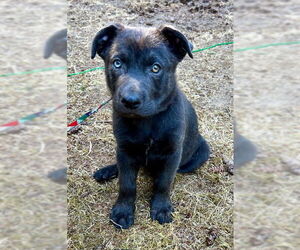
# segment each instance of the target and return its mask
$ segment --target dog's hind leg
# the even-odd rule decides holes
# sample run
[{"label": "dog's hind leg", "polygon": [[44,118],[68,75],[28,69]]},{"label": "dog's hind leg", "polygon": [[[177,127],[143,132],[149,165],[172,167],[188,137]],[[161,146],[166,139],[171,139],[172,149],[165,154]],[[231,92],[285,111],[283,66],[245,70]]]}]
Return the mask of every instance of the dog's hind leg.
[{"label": "dog's hind leg", "polygon": [[177,171],[179,173],[187,173],[192,172],[203,165],[209,158],[210,152],[209,146],[208,145],[206,141],[202,138],[201,137],[198,149],[196,150],[189,161],[183,165],[181,165]]},{"label": "dog's hind leg", "polygon": [[115,164],[104,167],[98,170],[93,174],[93,178],[98,182],[102,182],[110,180],[118,177],[118,169],[116,164]]}]

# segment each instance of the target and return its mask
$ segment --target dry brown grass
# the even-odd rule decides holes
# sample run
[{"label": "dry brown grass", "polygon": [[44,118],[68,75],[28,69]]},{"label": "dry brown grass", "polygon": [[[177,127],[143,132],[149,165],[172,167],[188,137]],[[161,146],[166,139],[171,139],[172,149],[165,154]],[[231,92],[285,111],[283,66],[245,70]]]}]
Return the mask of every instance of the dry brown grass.
[{"label": "dry brown grass", "polygon": [[[68,185],[68,243],[70,249],[198,249],[206,247],[213,249],[232,249],[233,239],[233,223],[232,219],[233,201],[232,177],[223,171],[219,172],[214,170],[224,169],[223,158],[232,159],[232,46],[226,46],[196,54],[194,60],[186,58],[180,65],[177,73],[180,86],[194,105],[198,114],[201,132],[210,144],[213,154],[209,162],[194,174],[176,176],[172,198],[175,208],[173,224],[161,225],[150,220],[149,213],[150,181],[142,172],[139,176],[135,223],[133,227],[124,231],[116,230],[109,222],[108,215],[117,195],[117,180],[101,185],[95,182],[90,176],[97,169],[115,161],[115,142],[110,124],[103,121],[111,121],[111,104],[106,107],[90,119],[78,134],[68,135],[68,162],[69,166]],[[216,13],[207,9],[197,13],[192,13],[195,6],[190,6],[174,1],[167,6],[167,1],[153,1],[149,2],[133,1],[100,1],[86,1],[84,5],[79,1],[71,1],[68,20],[69,26],[69,61],[68,65],[70,73],[102,65],[100,58],[93,61],[90,58],[90,43],[95,33],[110,22],[119,22],[133,25],[156,25],[170,23],[177,27],[193,41],[195,48],[202,48],[220,42],[232,41],[230,3],[214,6]],[[68,78],[68,122],[109,97],[105,85],[104,71],[95,71],[90,73]],[[217,230],[217,237],[212,246],[208,247],[206,241],[211,229]]]}]

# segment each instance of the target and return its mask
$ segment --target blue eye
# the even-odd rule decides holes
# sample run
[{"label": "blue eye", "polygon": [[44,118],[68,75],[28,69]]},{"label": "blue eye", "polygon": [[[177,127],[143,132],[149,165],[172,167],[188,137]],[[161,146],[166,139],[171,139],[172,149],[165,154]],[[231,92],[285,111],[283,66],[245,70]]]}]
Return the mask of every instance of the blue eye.
[{"label": "blue eye", "polygon": [[161,68],[159,64],[157,64],[157,63],[153,65],[151,71],[154,73],[158,73],[159,72]]},{"label": "blue eye", "polygon": [[122,64],[121,60],[117,59],[116,58],[113,62],[114,67],[116,68],[120,68],[122,65]]}]

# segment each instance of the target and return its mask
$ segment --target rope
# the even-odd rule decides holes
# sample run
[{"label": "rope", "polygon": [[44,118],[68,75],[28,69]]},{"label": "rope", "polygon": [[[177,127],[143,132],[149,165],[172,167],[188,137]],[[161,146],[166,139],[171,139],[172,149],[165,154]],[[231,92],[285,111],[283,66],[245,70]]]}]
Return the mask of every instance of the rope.
[{"label": "rope", "polygon": [[39,112],[34,113],[26,116],[14,121],[1,125],[0,126],[0,133],[5,133],[11,130],[13,130],[17,128],[21,128],[23,125],[29,121],[31,121],[39,117],[44,116],[53,112],[65,106],[66,106],[67,103],[66,103],[58,105],[58,106],[43,110]]},{"label": "rope", "polygon": [[[232,50],[235,52],[241,52],[245,51],[258,49],[275,46],[280,46],[289,45],[300,44],[300,41],[290,41],[292,42],[273,43],[244,48]],[[6,77],[20,75],[30,74],[48,71],[59,70],[64,70],[67,68],[65,67],[51,67],[49,68],[45,68],[27,71],[11,73],[3,74],[0,75],[0,77]],[[191,51],[193,52],[191,53],[195,53],[210,49],[219,46],[234,44],[234,42],[223,42],[225,43],[221,43],[215,44],[211,46]],[[83,74],[97,70],[101,70],[106,69],[103,67],[97,67],[93,68],[78,72],[68,74],[67,76],[69,77],[71,76]]]},{"label": "rope", "polygon": [[0,77],[7,77],[11,76],[20,75],[30,74],[42,72],[48,71],[59,70],[66,69],[66,67],[48,67],[50,68],[45,68],[32,70],[28,71],[18,72],[13,73],[1,74]]}]

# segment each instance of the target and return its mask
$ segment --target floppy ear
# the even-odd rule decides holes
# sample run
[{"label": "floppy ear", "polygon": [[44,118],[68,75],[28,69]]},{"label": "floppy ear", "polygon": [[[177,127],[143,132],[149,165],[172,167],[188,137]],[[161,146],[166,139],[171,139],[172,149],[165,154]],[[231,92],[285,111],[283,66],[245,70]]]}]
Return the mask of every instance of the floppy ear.
[{"label": "floppy ear", "polygon": [[169,26],[161,26],[159,29],[160,33],[166,38],[169,47],[172,52],[180,61],[185,57],[186,53],[192,58],[193,58],[192,52],[193,46],[182,33],[173,28]]},{"label": "floppy ear", "polygon": [[123,29],[125,27],[119,24],[113,24],[99,31],[96,35],[94,39],[92,44],[91,59],[94,59],[96,55],[96,53],[103,59],[104,59],[108,48],[110,47],[118,31]]},{"label": "floppy ear", "polygon": [[46,59],[50,57],[53,53],[53,52],[64,59],[67,59],[67,29],[63,29],[55,33],[47,40],[45,45],[44,48],[44,58]]}]

